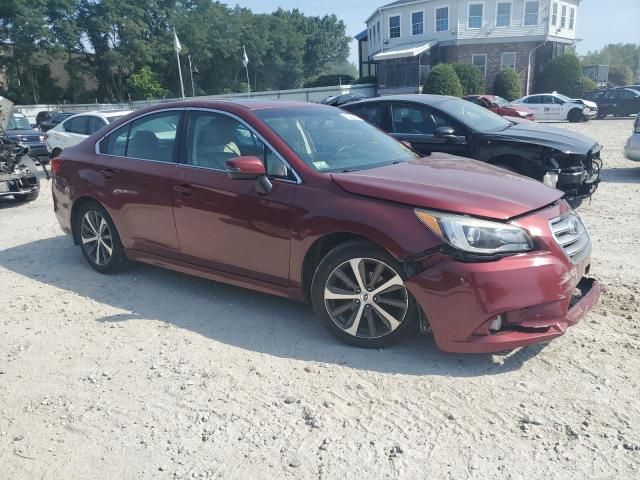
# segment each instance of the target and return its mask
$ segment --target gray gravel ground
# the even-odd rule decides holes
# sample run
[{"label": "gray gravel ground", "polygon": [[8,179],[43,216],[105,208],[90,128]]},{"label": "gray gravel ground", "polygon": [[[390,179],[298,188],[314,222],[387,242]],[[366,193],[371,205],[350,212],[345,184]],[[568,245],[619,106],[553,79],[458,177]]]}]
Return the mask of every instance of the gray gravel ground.
[{"label": "gray gravel ground", "polygon": [[593,272],[609,289],[593,313],[563,337],[546,346],[531,347],[504,355],[451,355],[438,352],[430,338],[417,337],[385,351],[364,351],[337,344],[315,321],[310,309],[304,305],[139,264],[117,276],[100,276],[85,265],[79,250],[61,233],[54,218],[48,183],[36,203],[19,206],[0,200],[0,479],[318,478],[549,479],[638,479],[640,468],[640,319],[638,299],[640,295],[640,166],[622,158],[623,145],[632,128],[632,119],[556,125],[584,133],[604,144],[604,182],[591,203],[579,208],[594,238]]}]

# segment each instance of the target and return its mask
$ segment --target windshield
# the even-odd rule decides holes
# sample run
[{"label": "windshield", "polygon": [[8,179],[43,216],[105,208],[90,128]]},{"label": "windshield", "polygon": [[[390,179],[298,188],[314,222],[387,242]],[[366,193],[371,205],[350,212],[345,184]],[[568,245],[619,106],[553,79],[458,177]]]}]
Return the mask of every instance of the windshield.
[{"label": "windshield", "polygon": [[566,102],[570,102],[568,103],[574,102],[574,99],[572,99],[564,95],[560,94],[556,94],[556,97]]},{"label": "windshield", "polygon": [[32,128],[29,122],[25,116],[12,115],[9,121],[7,130],[13,130],[24,129],[31,130]]},{"label": "windshield", "polygon": [[375,167],[416,158],[416,154],[402,144],[356,116],[338,109],[310,107],[312,108],[297,108],[260,110],[255,112],[266,124],[286,142],[307,165],[320,172],[350,171]]},{"label": "windshield", "polygon": [[440,109],[468,127],[476,131],[485,132],[499,130],[503,130],[511,126],[512,122],[507,121],[502,117],[484,108],[472,103],[459,99],[451,99],[439,103],[435,106]]},{"label": "windshield", "polygon": [[499,96],[495,96],[494,99],[494,104],[495,102],[498,106],[503,107],[507,106],[509,103],[508,101],[503,98]]}]

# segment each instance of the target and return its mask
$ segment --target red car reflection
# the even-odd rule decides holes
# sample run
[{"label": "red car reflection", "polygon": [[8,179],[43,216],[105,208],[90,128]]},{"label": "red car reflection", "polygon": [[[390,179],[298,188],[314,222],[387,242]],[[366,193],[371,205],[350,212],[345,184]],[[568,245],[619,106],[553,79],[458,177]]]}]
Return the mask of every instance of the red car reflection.
[{"label": "red car reflection", "polygon": [[534,112],[526,107],[519,105],[512,105],[506,100],[500,96],[488,95],[471,95],[463,97],[464,99],[488,109],[501,116],[521,118],[528,120],[535,120]]},{"label": "red car reflection", "polygon": [[418,330],[432,331],[440,349],[456,352],[490,352],[550,341],[582,318],[597,299],[601,288],[589,277],[591,241],[580,219],[561,198],[563,193],[532,180],[481,162],[442,154],[421,159],[399,142],[354,115],[332,107],[290,102],[264,101],[194,101],[158,105],[133,113],[52,160],[54,211],[62,228],[79,245],[87,262],[100,273],[114,273],[133,260],[301,301],[309,300],[322,323],[333,335],[352,345],[375,348],[391,344]]}]

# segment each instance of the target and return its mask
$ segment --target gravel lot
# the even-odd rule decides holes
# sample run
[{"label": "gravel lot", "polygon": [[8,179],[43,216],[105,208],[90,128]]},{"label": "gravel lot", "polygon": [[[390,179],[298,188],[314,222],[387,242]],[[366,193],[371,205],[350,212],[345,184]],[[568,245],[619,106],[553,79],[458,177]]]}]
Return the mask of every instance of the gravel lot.
[{"label": "gravel lot", "polygon": [[505,355],[452,355],[438,352],[431,338],[417,337],[385,351],[363,351],[338,344],[315,320],[310,308],[293,302],[141,265],[113,277],[98,275],[85,264],[79,251],[60,231],[53,214],[48,182],[37,202],[19,206],[0,200],[0,479],[302,478],[565,479],[637,479],[640,471],[640,268],[640,165],[623,159],[623,146],[632,129],[632,119],[556,125],[596,137],[605,147],[604,181],[592,202],[579,209],[592,234],[594,244],[592,273],[609,289],[593,313],[563,337],[548,345],[524,349]]}]

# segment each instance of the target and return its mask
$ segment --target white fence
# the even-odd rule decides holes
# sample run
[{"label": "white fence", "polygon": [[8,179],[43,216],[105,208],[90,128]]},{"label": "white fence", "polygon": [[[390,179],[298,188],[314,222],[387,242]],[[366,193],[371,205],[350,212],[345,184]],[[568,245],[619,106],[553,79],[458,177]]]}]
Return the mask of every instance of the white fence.
[{"label": "white fence", "polygon": [[[194,98],[204,100],[227,99],[231,98],[274,99],[293,100],[311,102],[319,102],[329,96],[351,93],[358,93],[368,97],[374,97],[377,93],[377,84],[363,84],[297,89],[273,91],[253,92],[249,95],[240,93],[224,95],[202,96]],[[127,103],[101,104],[96,103],[90,104],[52,104],[30,105],[18,105],[13,108],[26,116],[30,123],[35,124],[35,118],[38,112],[47,110],[52,111],[61,110],[78,113],[88,111],[122,110],[137,109],[152,105],[174,101],[179,101],[179,98],[144,101],[136,101],[131,104]],[[193,97],[187,97],[188,101]]]}]

